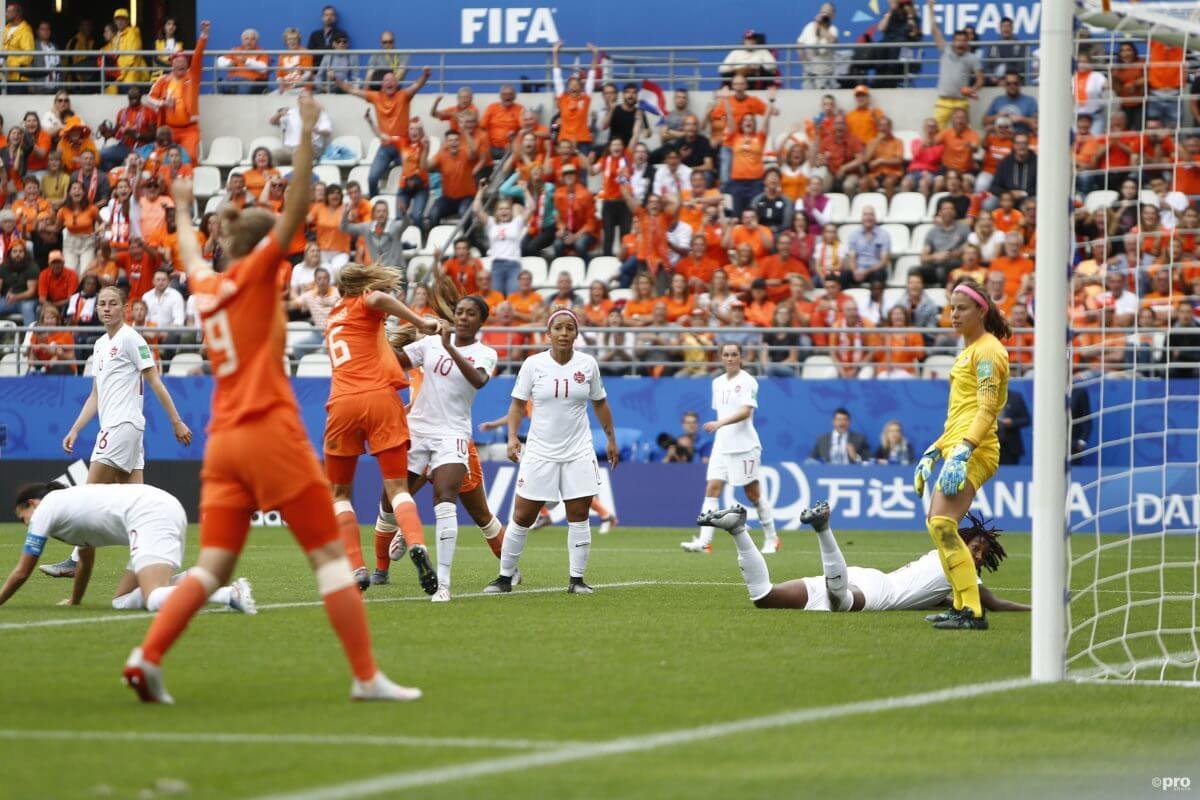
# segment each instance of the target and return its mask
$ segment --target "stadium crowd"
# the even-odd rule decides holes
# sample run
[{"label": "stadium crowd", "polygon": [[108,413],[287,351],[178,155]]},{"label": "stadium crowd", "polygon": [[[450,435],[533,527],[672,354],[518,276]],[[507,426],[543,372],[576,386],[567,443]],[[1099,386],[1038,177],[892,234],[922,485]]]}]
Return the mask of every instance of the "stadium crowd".
[{"label": "stadium crowd", "polygon": [[[983,285],[1019,329],[1031,326],[1037,192],[1038,104],[1024,83],[1030,54],[1015,50],[983,58],[969,31],[933,36],[941,54],[935,103],[920,131],[896,131],[888,111],[900,98],[860,83],[848,108],[828,93],[810,119],[784,119],[768,64],[747,56],[732,57],[717,91],[703,94],[667,87],[666,108],[647,107],[637,85],[606,83],[604,51],[592,46],[589,67],[563,70],[554,46],[552,108],[507,86],[481,111],[469,86],[436,101],[424,118],[410,111],[431,72],[412,70],[388,30],[368,63],[338,53],[350,44],[330,6],[304,47],[298,27],[284,30],[285,56],[258,55],[259,34],[248,29],[232,52],[214,59],[221,92],[339,92],[362,98],[377,141],[356,180],[338,170],[317,184],[306,230],[290,243],[286,298],[290,318],[314,323],[292,346],[297,359],[323,348],[320,330],[335,301],[337,271],[352,260],[409,266],[411,305],[427,309],[429,276],[444,272],[466,293],[482,295],[493,312],[483,340],[497,349],[507,370],[541,345],[540,325],[554,308],[573,307],[586,321],[588,342],[610,374],[710,375],[716,345],[737,341],[756,372],[800,376],[806,363],[828,364],[827,376],[913,377],[929,355],[955,350],[944,293],[966,277]],[[141,49],[141,36],[119,9],[99,63],[128,100],[112,120],[84,120],[71,109],[70,81],[57,79],[47,48],[49,25],[34,38],[18,4],[7,5],[8,92],[55,93],[50,113],[27,112],[0,140],[0,315],[36,327],[27,351],[34,370],[73,373],[100,331],[93,308],[99,287],[115,283],[128,290],[128,316],[168,359],[195,335],[175,330],[197,323],[175,241],[171,182],[211,167],[201,158],[200,83],[208,25],[190,50],[164,25],[152,62],[120,52]],[[1200,73],[1187,91],[1189,66],[1183,49],[1126,40],[1080,45],[1075,90],[1079,112],[1073,153],[1077,172],[1072,317],[1081,369],[1155,369],[1169,357],[1179,374],[1195,374],[1200,346]],[[298,127],[294,109],[272,115],[281,146],[253,148],[246,165],[225,169],[207,206],[183,211],[199,217],[205,255],[219,270],[224,260],[216,231],[222,206],[281,208]],[[314,134],[325,164],[347,165],[334,120],[325,117]],[[911,33],[911,3],[892,2],[878,29],[893,42]],[[826,43],[835,10],[827,4],[799,37],[803,44]],[[1019,332],[1010,343],[1016,375],[1032,367],[1032,333]],[[815,62],[808,73],[812,92],[830,87]],[[61,325],[97,327],[97,335],[54,330]],[[901,75],[875,75],[873,86],[895,86]],[[989,83],[1002,91],[985,105],[979,91]],[[1136,334],[1107,332],[1138,323]]]}]

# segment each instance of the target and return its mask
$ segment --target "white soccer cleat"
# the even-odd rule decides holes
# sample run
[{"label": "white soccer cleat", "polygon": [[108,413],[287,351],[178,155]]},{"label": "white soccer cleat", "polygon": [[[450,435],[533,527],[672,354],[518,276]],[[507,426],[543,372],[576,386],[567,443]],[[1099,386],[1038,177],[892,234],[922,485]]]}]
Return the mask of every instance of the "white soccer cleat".
[{"label": "white soccer cleat", "polygon": [[705,544],[697,537],[687,541],[681,542],[680,545],[684,551],[698,553],[711,553],[712,549],[711,544]]},{"label": "white soccer cleat", "polygon": [[389,558],[393,561],[397,561],[402,559],[408,550],[408,545],[401,531],[397,531],[393,537],[389,546]]},{"label": "white soccer cleat", "polygon": [[761,550],[761,554],[776,554],[780,548],[781,543],[778,537],[765,540]]},{"label": "white soccer cleat", "polygon": [[444,585],[440,585],[431,598],[431,601],[435,603],[443,603],[450,602],[451,596],[449,588]]},{"label": "white soccer cleat", "polygon": [[608,534],[613,528],[617,526],[618,521],[615,515],[611,514],[602,520],[598,528],[598,533],[602,535]]},{"label": "white soccer cleat", "polygon": [[125,664],[122,677],[125,684],[135,691],[140,701],[150,703],[174,704],[173,697],[167,693],[163,680],[161,667],[145,660],[141,646],[132,650]]},{"label": "white soccer cleat", "polygon": [[703,513],[697,518],[697,524],[701,526],[715,527],[730,532],[745,526],[747,515],[746,509],[738,503],[726,509],[718,509]]},{"label": "white soccer cleat", "polygon": [[248,580],[243,577],[235,580],[231,585],[231,591],[229,605],[232,610],[248,615],[257,615],[257,604],[252,592],[252,586]]},{"label": "white soccer cleat", "polygon": [[351,699],[357,701],[394,701],[398,702],[413,701],[422,698],[422,693],[420,689],[401,686],[390,681],[382,671],[377,671],[373,677],[367,681],[361,681],[354,679],[351,692]]}]

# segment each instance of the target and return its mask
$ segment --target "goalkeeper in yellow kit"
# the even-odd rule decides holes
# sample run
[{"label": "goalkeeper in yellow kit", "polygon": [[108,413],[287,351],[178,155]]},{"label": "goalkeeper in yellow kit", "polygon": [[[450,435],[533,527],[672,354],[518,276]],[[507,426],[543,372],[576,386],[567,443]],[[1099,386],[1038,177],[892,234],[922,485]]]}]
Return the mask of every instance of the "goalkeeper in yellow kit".
[{"label": "goalkeeper in yellow kit", "polygon": [[976,569],[971,552],[958,533],[958,526],[970,507],[977,491],[994,475],[1000,459],[996,417],[1007,401],[1009,363],[1007,351],[1000,340],[1011,336],[1011,326],[978,283],[968,280],[959,283],[950,294],[952,324],[966,342],[950,373],[950,396],[943,435],[923,453],[914,476],[914,487],[922,498],[938,458],[946,457],[935,485],[926,525],[952,589],[953,607],[948,611],[926,617],[938,629],[986,629],[988,625],[981,602]]}]

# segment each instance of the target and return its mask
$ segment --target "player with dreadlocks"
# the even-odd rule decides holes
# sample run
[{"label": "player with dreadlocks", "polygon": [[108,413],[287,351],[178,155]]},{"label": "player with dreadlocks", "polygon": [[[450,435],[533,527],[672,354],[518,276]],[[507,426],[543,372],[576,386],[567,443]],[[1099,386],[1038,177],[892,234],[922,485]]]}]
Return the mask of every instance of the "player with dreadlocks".
[{"label": "player with dreadlocks", "polygon": [[[817,535],[824,575],[798,579],[776,584],[771,583],[766,562],[746,531],[746,509],[739,505],[702,514],[697,523],[724,529],[732,535],[738,552],[738,561],[752,601],[758,608],[777,608],[816,611],[871,611],[933,609],[950,605],[952,589],[943,569],[937,550],[931,550],[921,557],[891,572],[847,565],[829,525],[829,503],[821,502],[801,513],[801,521],[812,525]],[[998,540],[999,529],[973,514],[967,514],[968,524],[957,530],[972,554],[977,570],[996,571],[1007,555]],[[990,611],[1029,611],[1031,606],[995,597],[977,577],[983,607]]]}]

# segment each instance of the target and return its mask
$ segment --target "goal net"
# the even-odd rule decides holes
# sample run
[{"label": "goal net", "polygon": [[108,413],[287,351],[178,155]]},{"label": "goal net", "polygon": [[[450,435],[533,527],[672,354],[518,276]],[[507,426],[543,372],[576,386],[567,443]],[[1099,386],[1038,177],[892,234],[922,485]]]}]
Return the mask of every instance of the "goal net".
[{"label": "goal net", "polygon": [[1065,558],[1065,676],[1077,680],[1200,684],[1200,126],[1189,76],[1200,47],[1200,3],[1089,1],[1077,4],[1074,36],[1071,200],[1073,209],[1068,297],[1069,438]]}]

